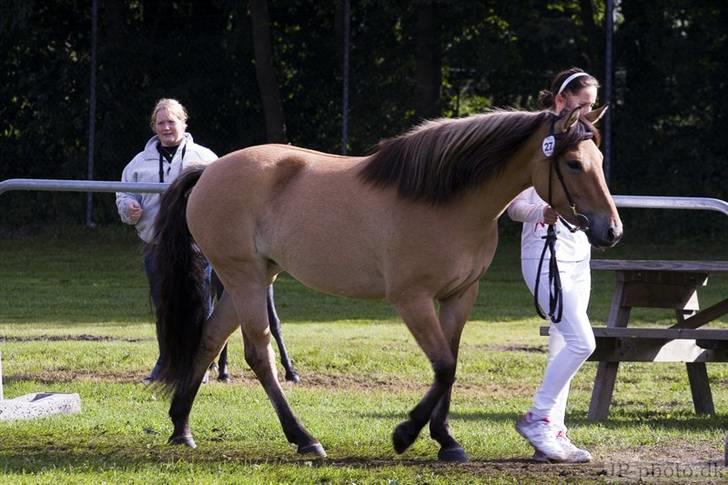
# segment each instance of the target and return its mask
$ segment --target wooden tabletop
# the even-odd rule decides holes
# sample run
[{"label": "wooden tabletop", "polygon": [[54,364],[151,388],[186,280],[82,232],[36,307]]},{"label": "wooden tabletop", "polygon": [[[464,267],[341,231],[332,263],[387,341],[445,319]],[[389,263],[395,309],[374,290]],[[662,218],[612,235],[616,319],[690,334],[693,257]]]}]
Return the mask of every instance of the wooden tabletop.
[{"label": "wooden tabletop", "polygon": [[628,260],[606,259],[595,259],[591,261],[591,268],[594,270],[603,270],[626,271],[630,270],[643,271],[664,271],[687,272],[728,272],[728,261],[688,261],[666,260]]}]

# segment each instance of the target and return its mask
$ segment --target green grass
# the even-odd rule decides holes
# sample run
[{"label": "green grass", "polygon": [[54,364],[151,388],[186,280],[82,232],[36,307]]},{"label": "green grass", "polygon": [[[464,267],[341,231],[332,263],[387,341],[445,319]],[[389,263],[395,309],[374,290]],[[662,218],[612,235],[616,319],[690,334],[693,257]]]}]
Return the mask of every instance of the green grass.
[{"label": "green grass", "polygon": [[[275,285],[285,339],[304,383],[284,386],[290,402],[302,421],[326,448],[330,458],[322,462],[301,458],[287,444],[267,398],[243,360],[239,334],[231,342],[230,356],[234,382],[230,386],[215,383],[202,387],[190,420],[199,447],[196,451],[165,446],[171,427],[167,417],[168,401],[139,382],[156,358],[156,344],[139,247],[134,235],[118,226],[89,231],[79,228],[45,230],[29,235],[7,237],[0,241],[0,339],[7,399],[37,391],[75,392],[81,396],[83,413],[30,421],[0,422],[0,483],[511,483],[618,480],[623,479],[651,478],[645,464],[667,471],[678,462],[719,482],[721,473],[712,467],[723,455],[723,442],[728,424],[728,370],[724,364],[708,365],[717,416],[695,416],[683,364],[622,364],[609,420],[595,425],[585,419],[597,364],[588,362],[574,379],[567,418],[573,440],[594,452],[596,463],[585,466],[538,466],[525,460],[532,452],[512,428],[516,417],[528,407],[544,370],[546,340],[538,335],[539,320],[520,276],[517,240],[505,235],[492,267],[484,279],[472,319],[465,328],[450,424],[473,461],[463,466],[440,465],[435,459],[437,448],[425,430],[413,447],[400,457],[393,452],[389,434],[424,393],[432,378],[424,356],[388,304],[342,299],[312,293],[284,274]],[[721,259],[722,247],[684,243],[667,246],[622,245],[603,257],[687,259]],[[604,323],[610,302],[613,275],[595,274],[590,314],[595,325]],[[714,277],[700,296],[704,307],[728,293],[728,278]],[[634,311],[636,324],[668,323],[670,312]],[[715,324],[728,327],[725,317]]]}]

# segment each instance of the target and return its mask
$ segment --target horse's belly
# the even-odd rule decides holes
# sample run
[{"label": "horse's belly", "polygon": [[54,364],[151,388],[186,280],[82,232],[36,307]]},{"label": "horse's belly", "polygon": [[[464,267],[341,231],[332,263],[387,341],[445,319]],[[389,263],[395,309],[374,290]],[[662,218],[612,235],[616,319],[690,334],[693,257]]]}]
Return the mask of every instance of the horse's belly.
[{"label": "horse's belly", "polygon": [[330,265],[324,265],[313,271],[309,268],[285,268],[288,273],[307,287],[325,293],[345,297],[371,299],[379,299],[385,296],[384,287],[381,281],[360,273],[353,275],[347,271]]}]

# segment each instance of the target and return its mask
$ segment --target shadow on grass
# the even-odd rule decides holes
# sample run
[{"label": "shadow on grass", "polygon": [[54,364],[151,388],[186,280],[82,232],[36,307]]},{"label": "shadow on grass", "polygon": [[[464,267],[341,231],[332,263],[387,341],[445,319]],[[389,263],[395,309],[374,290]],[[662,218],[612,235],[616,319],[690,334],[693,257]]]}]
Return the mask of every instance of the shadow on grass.
[{"label": "shadow on grass", "polygon": [[[596,422],[588,420],[585,413],[571,414],[567,415],[566,420],[570,427],[590,427],[597,426],[607,429],[622,429],[633,428],[641,424],[649,425],[650,429],[656,431],[687,430],[694,432],[728,428],[728,416],[723,415],[709,416],[691,415],[669,416],[651,412],[643,413],[636,412],[632,413],[622,413],[618,416],[610,420]],[[481,422],[514,423],[520,417],[520,413],[505,412],[451,412],[449,416],[450,420],[458,420],[470,422]],[[390,411],[392,412],[362,412],[358,414],[363,418],[390,420],[406,420],[406,413],[402,412]]]},{"label": "shadow on grass", "polygon": [[[71,473],[101,473],[110,471],[140,473],[145,467],[172,474],[181,466],[192,464],[201,467],[208,466],[212,469],[219,469],[219,465],[228,463],[238,467],[261,466],[298,466],[310,468],[344,467],[367,469],[397,467],[414,467],[420,470],[424,467],[433,469],[483,473],[482,467],[494,467],[491,472],[501,473],[537,471],[535,470],[558,472],[557,466],[544,466],[524,457],[514,457],[491,459],[477,459],[465,464],[454,464],[439,461],[435,456],[418,458],[391,456],[393,451],[383,449],[383,457],[364,457],[348,456],[327,458],[323,459],[297,455],[291,450],[285,456],[274,451],[268,457],[261,457],[263,450],[256,448],[253,453],[243,451],[239,448],[225,448],[224,452],[182,449],[170,446],[143,448],[136,446],[124,447],[114,450],[100,450],[93,447],[67,446],[49,443],[42,446],[25,446],[9,451],[0,450],[1,469],[4,473],[35,474],[61,468]],[[204,468],[198,468],[197,472],[203,472]]]}]

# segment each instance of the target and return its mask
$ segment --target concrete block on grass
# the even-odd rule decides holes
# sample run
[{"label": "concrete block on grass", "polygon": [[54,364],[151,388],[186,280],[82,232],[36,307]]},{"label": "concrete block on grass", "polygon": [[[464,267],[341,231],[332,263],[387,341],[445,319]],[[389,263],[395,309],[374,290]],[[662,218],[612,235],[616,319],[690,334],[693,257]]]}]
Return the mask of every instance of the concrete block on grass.
[{"label": "concrete block on grass", "polygon": [[53,393],[34,393],[21,396],[17,398],[11,399],[0,400],[0,421],[27,420],[55,414],[72,414],[81,412],[81,404],[79,395],[75,393],[71,394]]}]

